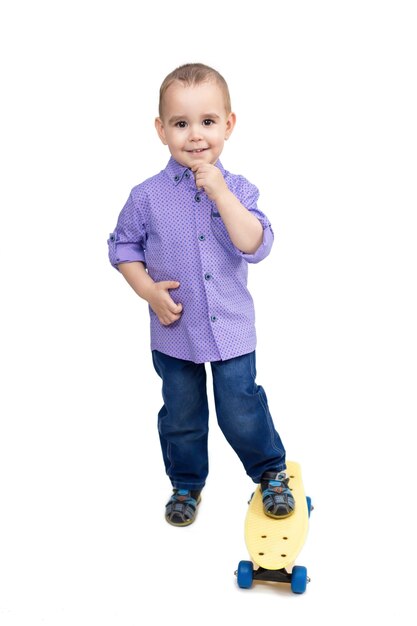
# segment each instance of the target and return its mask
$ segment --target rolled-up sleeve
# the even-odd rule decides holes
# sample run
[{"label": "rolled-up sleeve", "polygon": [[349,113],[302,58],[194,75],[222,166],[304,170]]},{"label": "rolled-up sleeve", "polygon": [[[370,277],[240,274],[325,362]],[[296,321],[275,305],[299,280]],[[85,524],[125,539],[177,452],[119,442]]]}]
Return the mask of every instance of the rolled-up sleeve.
[{"label": "rolled-up sleeve", "polygon": [[269,254],[271,250],[274,240],[274,234],[271,226],[268,222],[265,226],[260,219],[263,227],[263,238],[261,244],[255,252],[251,254],[244,253],[240,251],[239,252],[245,260],[249,263],[257,263],[261,261],[266,258]]},{"label": "rolled-up sleeve", "polygon": [[242,252],[232,242],[219,213],[212,211],[212,224],[213,230],[217,239],[234,254],[242,257],[249,263],[258,263],[268,256],[271,250],[274,239],[274,234],[270,223],[266,215],[258,209],[257,204],[259,193],[257,187],[241,176],[236,176],[234,184],[229,186],[231,190],[236,196],[244,207],[252,213],[261,223],[263,230],[263,238],[261,244],[255,252],[250,254]]},{"label": "rolled-up sleeve", "polygon": [[118,264],[128,262],[140,261],[146,263],[145,253],[146,233],[146,229],[140,204],[136,198],[135,200],[132,193],[131,193],[119,216],[116,228],[109,236],[108,242],[109,259],[111,264],[117,269]]}]

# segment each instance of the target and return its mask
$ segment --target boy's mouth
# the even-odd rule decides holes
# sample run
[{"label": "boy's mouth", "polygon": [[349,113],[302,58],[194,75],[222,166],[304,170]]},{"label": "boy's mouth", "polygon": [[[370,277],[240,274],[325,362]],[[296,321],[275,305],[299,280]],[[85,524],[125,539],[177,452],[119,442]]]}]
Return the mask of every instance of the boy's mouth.
[{"label": "boy's mouth", "polygon": [[193,154],[199,154],[207,150],[209,148],[201,148],[199,149],[187,150],[188,153]]}]

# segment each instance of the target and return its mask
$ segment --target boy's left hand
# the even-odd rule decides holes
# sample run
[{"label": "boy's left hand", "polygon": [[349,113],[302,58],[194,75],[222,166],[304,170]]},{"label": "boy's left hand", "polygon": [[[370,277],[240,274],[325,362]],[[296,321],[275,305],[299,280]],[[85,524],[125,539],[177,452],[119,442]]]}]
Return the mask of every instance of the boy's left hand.
[{"label": "boy's left hand", "polygon": [[197,165],[193,169],[197,188],[203,188],[208,197],[212,200],[216,202],[223,192],[228,191],[228,188],[225,182],[222,174],[219,168],[214,165],[206,163],[208,164]]}]

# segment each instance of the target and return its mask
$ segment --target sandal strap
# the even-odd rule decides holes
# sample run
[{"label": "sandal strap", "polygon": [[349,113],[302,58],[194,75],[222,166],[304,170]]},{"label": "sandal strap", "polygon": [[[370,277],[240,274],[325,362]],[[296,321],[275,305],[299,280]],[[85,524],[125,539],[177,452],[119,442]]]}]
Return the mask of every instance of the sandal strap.
[{"label": "sandal strap", "polygon": [[289,514],[294,510],[294,498],[289,487],[289,478],[284,474],[280,475],[276,473],[274,477],[264,476],[267,480],[262,481],[262,500],[265,511],[274,515],[278,510],[285,511]]},{"label": "sandal strap", "polygon": [[171,497],[166,506],[166,516],[170,518],[174,515],[179,515],[184,522],[188,521],[194,517],[197,506],[197,500],[191,496],[190,491],[182,489],[175,489]]}]

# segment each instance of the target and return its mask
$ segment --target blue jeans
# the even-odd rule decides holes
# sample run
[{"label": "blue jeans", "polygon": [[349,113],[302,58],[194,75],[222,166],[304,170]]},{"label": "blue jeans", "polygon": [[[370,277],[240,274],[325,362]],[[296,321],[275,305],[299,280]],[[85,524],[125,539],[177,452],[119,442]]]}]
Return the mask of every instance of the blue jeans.
[{"label": "blue jeans", "polygon": [[[174,488],[196,490],[203,489],[208,472],[208,407],[205,364],[199,364],[171,357],[155,350],[152,354],[154,366],[163,383],[162,390],[164,405],[158,413],[158,427],[165,468]],[[280,438],[274,427],[263,388],[255,383],[256,371],[254,352],[228,360],[211,362],[215,405],[218,423],[227,440],[239,457],[247,473],[255,482],[259,482],[263,473],[269,470],[285,470],[285,451]]]}]

